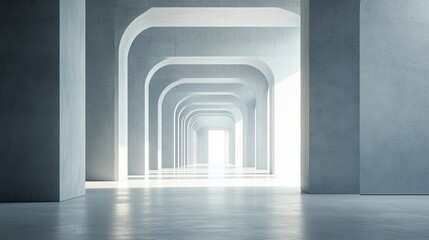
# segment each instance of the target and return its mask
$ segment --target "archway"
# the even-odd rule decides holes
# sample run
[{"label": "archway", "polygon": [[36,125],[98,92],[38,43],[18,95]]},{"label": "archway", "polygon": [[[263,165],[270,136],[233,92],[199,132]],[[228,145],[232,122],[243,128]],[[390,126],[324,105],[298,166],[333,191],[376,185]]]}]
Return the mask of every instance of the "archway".
[{"label": "archway", "polygon": [[[256,8],[252,9],[244,8],[235,8],[231,9],[227,8],[182,8],[178,9],[174,8],[153,8],[140,16],[132,22],[123,35],[119,47],[118,62],[119,66],[118,103],[116,111],[118,115],[116,126],[116,132],[118,148],[117,154],[115,160],[118,164],[118,177],[125,180],[127,170],[126,166],[127,152],[127,60],[128,52],[131,45],[136,36],[149,27],[164,26],[182,27],[186,26],[191,27],[199,26],[240,27],[299,27],[299,16],[286,10],[275,8]],[[252,17],[256,14],[268,16],[257,21]],[[268,151],[268,158],[272,160],[273,144],[269,144],[271,151]],[[272,90],[270,90],[269,96],[269,103],[272,104],[274,99]],[[270,75],[270,79],[272,79],[269,69],[266,65],[261,68]],[[271,116],[268,122],[271,130],[273,127],[273,118]],[[269,143],[273,141],[273,134],[271,134],[267,140]],[[219,21],[219,14],[223,14],[223,20]],[[168,18],[163,17],[159,18],[164,14],[168,14]],[[203,21],[196,21],[194,20],[203,17]],[[145,109],[147,109],[147,101],[145,101]],[[232,61],[237,60],[237,58],[231,58]],[[217,58],[207,58],[212,60]],[[150,83],[147,80],[145,84]]]}]

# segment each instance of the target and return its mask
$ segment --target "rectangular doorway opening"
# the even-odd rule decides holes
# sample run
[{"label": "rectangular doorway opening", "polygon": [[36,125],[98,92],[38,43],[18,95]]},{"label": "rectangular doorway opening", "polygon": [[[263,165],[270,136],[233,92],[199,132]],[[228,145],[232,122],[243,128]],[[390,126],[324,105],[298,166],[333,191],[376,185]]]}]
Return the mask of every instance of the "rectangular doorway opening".
[{"label": "rectangular doorway opening", "polygon": [[210,168],[215,167],[225,167],[229,162],[229,132],[224,130],[209,130],[208,133],[208,160],[209,166]]}]

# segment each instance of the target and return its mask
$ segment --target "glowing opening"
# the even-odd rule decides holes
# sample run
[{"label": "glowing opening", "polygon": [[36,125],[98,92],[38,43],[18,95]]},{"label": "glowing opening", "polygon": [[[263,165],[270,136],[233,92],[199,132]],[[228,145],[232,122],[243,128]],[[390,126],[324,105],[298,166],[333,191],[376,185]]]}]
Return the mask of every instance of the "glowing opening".
[{"label": "glowing opening", "polygon": [[224,167],[229,161],[229,132],[224,130],[209,130],[208,133],[208,146],[209,162],[209,166],[212,167]]}]

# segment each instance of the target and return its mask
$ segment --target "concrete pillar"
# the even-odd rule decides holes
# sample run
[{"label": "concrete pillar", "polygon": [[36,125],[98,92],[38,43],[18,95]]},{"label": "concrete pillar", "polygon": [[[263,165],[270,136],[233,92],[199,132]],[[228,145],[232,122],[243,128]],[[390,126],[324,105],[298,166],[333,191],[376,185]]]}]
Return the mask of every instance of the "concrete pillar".
[{"label": "concrete pillar", "polygon": [[198,131],[197,135],[199,138],[199,140],[197,144],[197,153],[198,155],[197,164],[208,164],[208,129],[206,128],[202,128]]},{"label": "concrete pillar", "polygon": [[0,201],[61,201],[85,195],[85,47],[85,0],[53,0],[39,1],[17,0],[15,1],[1,1],[0,6],[2,41],[0,48],[1,71],[2,79],[0,83]]},{"label": "concrete pillar", "polygon": [[359,193],[359,187],[359,4],[360,0],[303,0],[301,4],[302,91],[302,191],[310,193]]}]

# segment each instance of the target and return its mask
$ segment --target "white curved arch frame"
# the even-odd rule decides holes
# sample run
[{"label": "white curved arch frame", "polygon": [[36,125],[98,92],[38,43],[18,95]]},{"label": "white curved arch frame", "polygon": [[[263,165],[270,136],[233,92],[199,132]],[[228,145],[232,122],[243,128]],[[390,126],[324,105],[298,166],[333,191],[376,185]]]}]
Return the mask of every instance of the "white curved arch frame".
[{"label": "white curved arch frame", "polygon": [[[278,8],[151,8],[133,21],[124,32],[119,43],[118,58],[118,88],[117,92],[118,100],[116,112],[118,121],[115,127],[115,132],[117,136],[117,152],[115,158],[118,170],[114,176],[120,180],[126,180],[128,176],[127,161],[128,155],[127,151],[128,145],[128,127],[127,123],[128,119],[128,68],[128,56],[131,45],[136,37],[145,30],[152,27],[300,27],[300,19],[298,15],[289,11]],[[144,173],[148,176],[148,171]],[[147,150],[147,142],[145,147]]]},{"label": "white curved arch frame", "polygon": [[[188,140],[189,132],[188,134],[189,126],[191,120],[194,116],[200,114],[201,116],[201,112],[205,111],[208,113],[212,112],[216,110],[221,111],[222,108],[218,108],[216,109],[207,109],[201,110],[203,109],[197,109],[193,110],[185,115],[183,118],[182,134],[183,140],[182,139],[184,146],[183,144],[181,149],[182,153],[182,161],[185,160],[186,160],[187,154],[187,149],[185,145],[187,144]],[[233,117],[236,118],[236,116]]]},{"label": "white curved arch frame", "polygon": [[[236,158],[238,152],[243,151],[243,148],[237,148],[237,144],[236,144],[238,136],[237,137],[236,130],[234,124],[231,119],[225,119],[217,118],[218,123],[209,122],[214,120],[208,117],[205,117],[200,119],[196,120],[192,127],[193,134],[190,135],[191,139],[190,143],[193,148],[201,149],[202,148],[197,148],[198,142],[193,143],[192,140],[193,139],[197,140],[199,136],[198,134],[201,129],[214,130],[222,130],[228,132],[229,138],[229,142],[228,146],[229,150],[224,153],[228,153],[228,158],[225,164],[235,164],[242,161]],[[191,161],[194,153],[194,158],[192,163],[197,163],[199,156],[196,155],[197,151],[191,151]],[[208,151],[203,154],[208,157]],[[206,163],[209,164],[209,162]]]},{"label": "white curved arch frame", "polygon": [[[179,117],[184,110],[189,106],[195,105],[199,105],[206,102],[193,102],[182,107],[179,113],[177,113],[177,110],[182,103],[189,99],[193,97],[204,95],[211,95],[230,96],[234,96],[238,98],[238,95],[235,94],[230,92],[220,93],[208,93],[204,92],[200,94],[197,92],[195,92],[190,95],[179,101],[176,105],[174,109],[174,115],[173,113],[174,122],[173,126],[174,142],[175,140],[174,147],[174,155],[175,161],[179,158],[179,154],[178,153],[180,146],[179,147],[180,126],[180,122]],[[247,115],[248,110],[246,105],[243,106],[241,111],[242,115]],[[234,106],[235,107],[239,108],[240,107]]]},{"label": "white curved arch frame", "polygon": [[[195,124],[199,122],[197,121],[202,121],[203,117],[208,117],[217,118],[221,117],[223,118],[225,117],[229,119],[228,130],[230,133],[234,134],[234,127],[235,119],[233,115],[232,114],[228,114],[218,115],[212,113],[214,112],[207,112],[203,113],[199,112],[196,112],[190,116],[186,124],[185,131],[185,141],[184,152],[185,158],[181,160],[184,161],[189,161],[193,158],[192,153],[192,136],[191,132],[194,125]],[[225,124],[218,122],[216,123],[209,124],[211,127],[216,126],[219,128],[224,128]],[[234,143],[230,142],[230,149],[234,149],[233,144]]]},{"label": "white curved arch frame", "polygon": [[[214,128],[226,130],[230,133],[231,137],[231,142],[230,140],[229,147],[230,151],[229,158],[230,160],[234,158],[235,152],[236,151],[234,143],[236,139],[234,126],[235,120],[231,114],[227,114],[221,115],[223,114],[215,115],[217,114],[210,115],[213,113],[197,113],[189,120],[187,134],[187,155],[186,160],[191,163],[196,162],[196,132],[197,132],[196,128],[201,128],[201,124],[205,126],[209,126],[210,128]],[[214,120],[212,119],[216,119],[218,121],[215,123],[209,122]],[[223,121],[219,121],[220,118]]]},{"label": "white curved arch frame", "polygon": [[[205,118],[210,117],[215,117],[217,116],[211,114],[214,112],[196,112],[190,118],[185,131],[185,136],[186,142],[184,142],[184,155],[187,155],[186,156],[182,161],[182,165],[186,162],[190,161],[193,156],[192,155],[192,147],[191,145],[192,137],[191,133],[193,129],[192,129],[194,125],[204,120]],[[234,116],[231,115],[233,114],[227,113],[223,113],[223,115],[218,115],[217,117],[221,116],[230,118],[229,126],[228,128],[231,132],[233,128]],[[219,125],[218,127],[223,127],[226,125],[223,123],[215,123],[217,124],[211,123],[213,124],[209,124],[210,126]]]},{"label": "white curved arch frame", "polygon": [[[198,112],[191,115],[186,125],[185,134],[186,141],[187,147],[185,147],[186,154],[186,160],[191,159],[192,155],[192,150],[191,152],[192,147],[190,141],[191,141],[192,133],[191,135],[193,125],[207,119],[213,120],[212,119],[228,117],[230,118],[229,126],[229,130],[232,135],[234,135],[234,126],[236,119],[232,114],[216,114],[213,112]],[[209,124],[212,126],[216,125],[220,127],[224,126],[224,124],[218,122],[216,123]],[[234,149],[232,140],[230,143],[230,149]],[[232,137],[235,139],[235,136]]]},{"label": "white curved arch frame", "polygon": [[[210,84],[242,84],[248,86],[256,97],[255,89],[247,82],[239,78],[206,78],[208,79],[200,78],[183,78],[185,79],[180,79],[170,84],[162,91],[158,100],[158,170],[160,170],[162,166],[162,118],[163,120],[162,111],[162,105],[164,101],[166,95],[174,88],[180,85],[185,84],[203,84],[209,82],[210,79]],[[225,95],[226,92],[219,92],[219,95]],[[145,157],[145,165],[149,163],[147,161]],[[214,92],[209,95],[215,94]]]},{"label": "white curved arch frame", "polygon": [[[243,116],[243,110],[238,107],[236,102],[210,102],[202,103],[198,102],[198,103],[194,102],[185,106],[182,110],[178,115],[178,123],[177,139],[176,144],[178,144],[177,148],[177,157],[178,161],[182,161],[185,157],[184,152],[184,145],[186,142],[186,129],[189,117],[193,114],[197,112],[204,111],[220,111],[224,110],[229,107],[231,108],[235,108],[239,109],[240,115]],[[183,111],[191,107],[198,107],[193,109],[186,113],[182,116]]]},{"label": "white curved arch frame", "polygon": [[189,152],[190,164],[197,164],[198,158],[196,152],[197,148],[197,144],[198,130],[202,128],[202,127],[206,127],[211,130],[222,130],[227,131],[229,136],[228,149],[228,158],[224,160],[229,160],[224,164],[230,164],[236,161],[234,158],[236,154],[234,153],[241,150],[235,148],[236,136],[234,127],[235,123],[230,117],[223,115],[218,115],[216,116],[198,116],[194,118],[189,130]]},{"label": "white curved arch frame", "polygon": [[[145,142],[145,168],[144,173],[149,172],[149,166],[148,162],[149,156],[149,151],[147,147],[149,144],[149,90],[149,85],[154,75],[162,68],[166,66],[177,65],[246,65],[254,68],[263,74],[268,85],[267,108],[269,112],[268,116],[267,125],[269,131],[267,135],[267,145],[271,148],[268,149],[266,158],[268,167],[270,166],[270,162],[274,162],[271,152],[274,152],[274,144],[270,144],[274,139],[274,123],[273,125],[274,117],[274,90],[275,82],[273,74],[269,66],[265,62],[260,59],[252,57],[170,57],[154,66],[150,71],[145,81],[144,108],[144,119],[145,128],[144,126]],[[252,87],[255,92],[257,90]],[[158,148],[158,155],[160,152]]]}]

